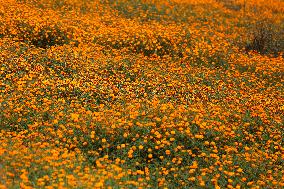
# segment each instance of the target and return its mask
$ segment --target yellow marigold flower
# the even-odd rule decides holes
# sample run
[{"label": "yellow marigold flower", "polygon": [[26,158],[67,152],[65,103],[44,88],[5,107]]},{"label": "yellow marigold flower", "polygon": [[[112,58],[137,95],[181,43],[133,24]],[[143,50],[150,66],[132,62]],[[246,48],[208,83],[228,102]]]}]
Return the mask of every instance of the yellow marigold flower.
[{"label": "yellow marigold flower", "polygon": [[243,169],[239,168],[238,167],[237,172],[241,173],[242,171],[243,173]]},{"label": "yellow marigold flower", "polygon": [[96,188],[100,188],[104,186],[103,182],[105,181],[103,180],[101,181],[100,181],[97,183],[95,185]]},{"label": "yellow marigold flower", "polygon": [[215,184],[215,189],[221,189],[220,186],[216,185]]},{"label": "yellow marigold flower", "polygon": [[195,181],[195,177],[191,177],[187,179],[190,181]]},{"label": "yellow marigold flower", "polygon": [[250,186],[255,182],[252,181],[250,182],[248,182],[247,185]]},{"label": "yellow marigold flower", "polygon": [[95,135],[91,134],[91,139],[94,139],[95,137]]},{"label": "yellow marigold flower", "polygon": [[191,165],[190,168],[195,169],[198,167],[198,162],[197,161],[193,161],[192,167]]},{"label": "yellow marigold flower", "polygon": [[205,137],[202,135],[195,135],[195,138],[199,139],[203,139]]},{"label": "yellow marigold flower", "polygon": [[73,113],[71,113],[71,114],[71,119],[76,122],[77,120],[78,122],[79,114]]},{"label": "yellow marigold flower", "polygon": [[135,171],[137,172],[137,174],[143,175],[144,173],[144,171],[140,170]]}]

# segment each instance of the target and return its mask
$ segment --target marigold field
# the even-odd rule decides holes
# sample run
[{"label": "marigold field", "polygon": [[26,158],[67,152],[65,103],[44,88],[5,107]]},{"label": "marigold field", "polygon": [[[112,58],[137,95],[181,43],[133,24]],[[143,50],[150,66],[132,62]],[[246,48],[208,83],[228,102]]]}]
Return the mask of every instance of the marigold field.
[{"label": "marigold field", "polygon": [[284,188],[284,5],[284,0],[0,0],[0,189],[13,188],[29,189],[34,188],[167,188]]}]

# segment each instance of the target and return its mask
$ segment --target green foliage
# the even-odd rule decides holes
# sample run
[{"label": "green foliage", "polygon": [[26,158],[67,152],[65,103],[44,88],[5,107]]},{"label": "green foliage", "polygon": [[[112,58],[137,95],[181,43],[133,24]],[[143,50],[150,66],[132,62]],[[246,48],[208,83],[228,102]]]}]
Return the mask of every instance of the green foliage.
[{"label": "green foliage", "polygon": [[[125,39],[110,35],[106,36],[100,36],[94,37],[93,43],[101,45],[111,49],[125,50],[129,51],[133,53],[141,53],[146,56],[151,56],[156,55],[160,57],[165,56],[178,57],[183,58],[184,54],[186,48],[190,47],[191,37],[190,39],[190,34],[187,30],[176,36],[180,41],[172,41],[168,36],[162,36],[158,34],[155,34],[154,37],[148,36],[139,35],[135,36],[130,35]],[[172,37],[174,36],[169,36]]]},{"label": "green foliage", "polygon": [[281,53],[284,53],[284,29],[284,25],[274,24],[271,21],[267,20],[261,20],[257,22],[257,23],[253,25],[249,35],[250,35],[250,40],[246,46],[245,48],[247,52],[251,50],[256,51],[262,54],[266,54],[270,55],[277,56]]},{"label": "green foliage", "polygon": [[186,15],[183,17],[180,16],[182,11],[187,14],[190,13],[190,8],[185,5],[181,6],[170,1],[166,6],[166,4],[162,4],[158,8],[157,4],[157,0],[156,3],[144,1],[142,0],[132,0],[128,1],[120,0],[107,0],[103,2],[109,5],[112,9],[116,10],[119,14],[120,15],[124,16],[124,17],[133,19],[134,18],[139,20],[143,22],[149,21],[170,22],[168,21],[181,22],[185,22],[186,20]]},{"label": "green foliage", "polygon": [[52,46],[59,45],[59,46],[70,43],[71,39],[68,38],[67,33],[61,30],[59,26],[55,25],[56,26],[44,26],[39,28],[35,26],[30,25],[30,24],[23,21],[19,21],[16,26],[18,31],[19,31],[16,35],[12,34],[9,35],[12,37],[18,38],[18,40],[28,43],[29,43],[37,47],[43,48],[47,48]]}]

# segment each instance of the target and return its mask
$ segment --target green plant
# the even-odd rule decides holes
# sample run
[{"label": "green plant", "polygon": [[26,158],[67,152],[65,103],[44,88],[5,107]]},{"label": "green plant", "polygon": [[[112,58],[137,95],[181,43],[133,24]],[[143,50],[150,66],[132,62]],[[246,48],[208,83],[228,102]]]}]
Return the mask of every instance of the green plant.
[{"label": "green plant", "polygon": [[251,50],[259,52],[261,54],[271,54],[275,56],[279,55],[279,54],[284,52],[284,34],[283,25],[277,25],[268,20],[261,20],[252,26],[251,31],[249,34],[250,36],[250,40],[245,47],[246,51],[251,51]]}]

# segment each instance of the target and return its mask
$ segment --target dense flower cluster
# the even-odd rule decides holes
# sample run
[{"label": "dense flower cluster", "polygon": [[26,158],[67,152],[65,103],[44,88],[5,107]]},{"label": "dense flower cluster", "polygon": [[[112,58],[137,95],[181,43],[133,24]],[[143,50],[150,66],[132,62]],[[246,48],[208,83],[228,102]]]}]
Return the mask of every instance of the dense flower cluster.
[{"label": "dense flower cluster", "polygon": [[[230,1],[220,0],[116,0],[9,0],[0,2],[0,188],[203,188],[284,188],[284,124],[284,82],[283,37],[270,32],[283,31],[283,1],[243,0]],[[255,32],[259,23],[270,28],[267,33]]]}]

